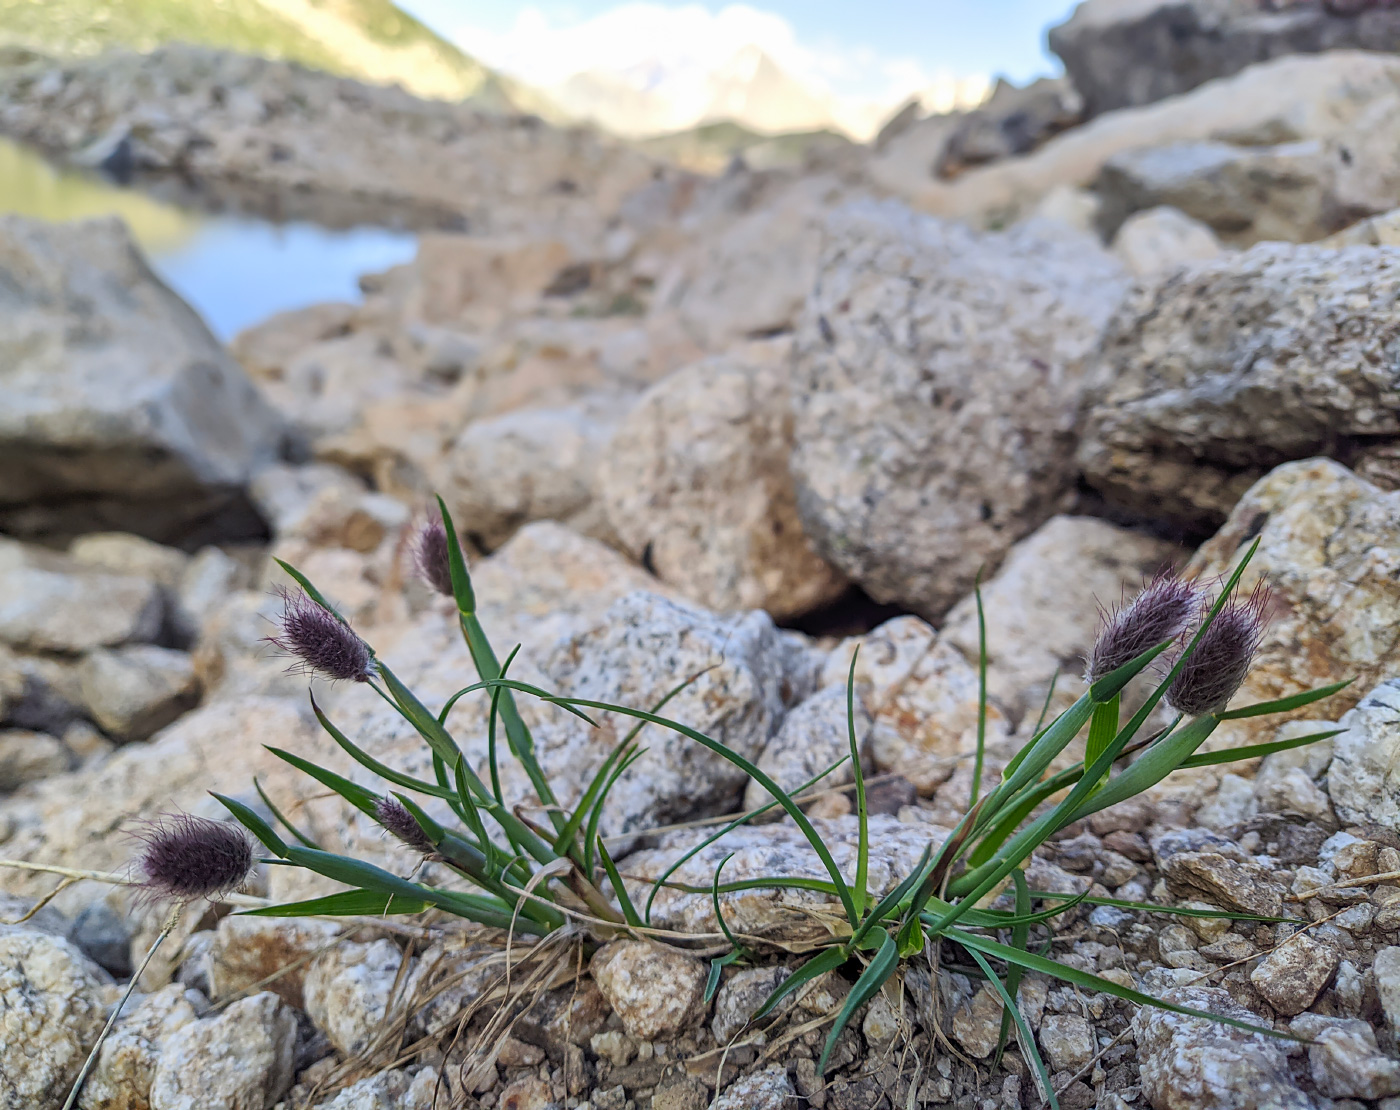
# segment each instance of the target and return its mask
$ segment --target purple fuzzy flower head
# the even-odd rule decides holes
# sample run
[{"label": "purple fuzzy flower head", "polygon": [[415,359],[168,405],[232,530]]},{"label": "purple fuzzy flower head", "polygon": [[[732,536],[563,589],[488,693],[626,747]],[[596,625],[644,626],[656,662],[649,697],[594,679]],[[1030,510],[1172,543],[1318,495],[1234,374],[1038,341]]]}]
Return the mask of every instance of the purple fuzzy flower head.
[{"label": "purple fuzzy flower head", "polygon": [[253,844],[243,830],[231,824],[183,814],[173,814],[145,824],[135,835],[146,845],[136,864],[144,890],[151,899],[187,902],[199,899],[213,899],[236,890],[245,881],[254,864]]},{"label": "purple fuzzy flower head", "polygon": [[386,796],[375,802],[375,816],[379,823],[392,835],[406,845],[425,855],[433,854],[436,849],[412,813],[401,801],[391,796]]},{"label": "purple fuzzy flower head", "polygon": [[1223,606],[1167,690],[1166,702],[1185,715],[1198,716],[1223,710],[1242,685],[1261,641],[1267,624],[1266,612],[1270,599],[1270,592],[1266,584],[1261,581],[1246,601],[1233,601]]},{"label": "purple fuzzy flower head", "polygon": [[295,658],[302,669],[330,679],[363,682],[371,677],[374,667],[372,654],[368,646],[357,634],[332,613],[299,590],[284,595],[285,606],[280,621],[280,634],[268,639],[283,652]]},{"label": "purple fuzzy flower head", "polygon": [[1180,578],[1171,572],[1164,571],[1156,576],[1133,601],[1106,615],[1089,659],[1086,678],[1092,684],[1162,642],[1177,638],[1186,629],[1199,604],[1199,591],[1195,585]]},{"label": "purple fuzzy flower head", "polygon": [[418,534],[414,550],[416,567],[421,577],[438,592],[446,596],[453,596],[453,589],[449,561],[449,547],[446,529],[441,519],[434,519],[423,526]]}]

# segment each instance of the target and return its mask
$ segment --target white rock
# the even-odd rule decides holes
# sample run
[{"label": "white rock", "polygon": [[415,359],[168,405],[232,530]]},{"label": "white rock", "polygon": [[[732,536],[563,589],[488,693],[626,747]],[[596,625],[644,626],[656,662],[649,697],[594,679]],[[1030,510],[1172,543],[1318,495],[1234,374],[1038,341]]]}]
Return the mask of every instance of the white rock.
[{"label": "white rock", "polygon": [[1093,1027],[1085,1017],[1072,1014],[1051,1014],[1044,1017],[1038,1034],[1041,1046],[1053,1071],[1065,1071],[1076,1072],[1093,1058],[1097,1051]]},{"label": "white rock", "polygon": [[63,939],[17,928],[0,929],[0,1107],[4,1110],[59,1110],[106,1018],[107,1004],[103,989],[110,983],[109,976]]},{"label": "white rock", "polygon": [[763,608],[779,619],[801,614],[835,598],[844,587],[844,579],[815,552],[798,519],[789,456],[793,447],[790,386],[780,354],[718,356],[681,369],[650,388],[620,424],[602,456],[598,488],[609,525],[624,548],[666,582],[701,604],[716,610]]},{"label": "white rock", "polygon": [[796,1096],[788,1075],[786,1066],[782,1064],[770,1064],[761,1070],[739,1078],[724,1089],[711,1105],[711,1110],[783,1110]]},{"label": "white rock", "polygon": [[1192,262],[1214,258],[1221,252],[1221,245],[1209,226],[1168,205],[1164,205],[1133,213],[1120,225],[1113,239],[1112,249],[1136,277],[1145,278],[1162,276]]},{"label": "white rock", "polygon": [[1313,1041],[1308,1051],[1311,1076],[1321,1094],[1333,1098],[1380,1099],[1400,1094],[1400,1063],[1387,1057],[1379,1049],[1375,1032],[1365,1021],[1304,1013],[1290,1023],[1291,1030]]},{"label": "white rock", "polygon": [[702,1002],[707,967],[701,961],[677,950],[643,941],[624,940],[611,943],[598,950],[591,960],[590,971],[599,989],[630,1035],[644,1041],[673,1037],[688,1026],[702,1021],[708,1008]]},{"label": "white rock", "polygon": [[71,532],[99,530],[121,524],[156,538],[173,537],[214,515],[229,511],[245,529],[252,519],[238,492],[254,468],[276,452],[280,425],[242,369],[220,348],[197,315],[151,273],[119,219],[49,225],[11,215],[0,221],[0,239],[6,243],[3,283],[8,290],[0,346],[7,402],[0,414],[0,442],[8,459],[0,473],[0,518],[21,529]]},{"label": "white rock", "polygon": [[979,568],[999,561],[1011,545],[1056,513],[1073,480],[1066,453],[1072,449],[1082,370],[1127,285],[1118,263],[1091,239],[1057,225],[1035,222],[992,236],[917,215],[898,204],[849,205],[830,217],[818,282],[797,332],[794,377],[795,445],[792,462],[800,517],[817,550],[880,601],[897,601],[935,618],[969,590]]},{"label": "white rock", "polygon": [[346,942],[333,947],[313,961],[306,973],[304,993],[307,1014],[343,1054],[351,1056],[367,1048],[384,1029],[389,1007],[393,1001],[396,981],[407,982],[414,962],[405,970],[403,952],[389,940],[381,939],[368,943]]},{"label": "white rock", "polygon": [[72,759],[71,754],[60,740],[48,734],[20,729],[0,729],[0,792],[12,791],[23,785],[66,771]]},{"label": "white rock", "polygon": [[216,1017],[187,1024],[163,1041],[151,1088],[150,1110],[201,1110],[214,1104],[225,1110],[271,1110],[292,1082],[297,1020],[274,993],[265,992],[235,1002]]},{"label": "white rock", "polygon": [[143,740],[175,720],[198,703],[200,689],[191,658],[187,653],[151,645],[131,645],[115,649],[100,649],[85,656],[80,669],[81,688],[84,701],[94,721],[109,735],[124,741]]},{"label": "white rock", "polygon": [[[805,700],[786,715],[777,733],[764,748],[756,764],[784,790],[793,792],[849,753],[847,694],[845,686],[831,686]],[[758,808],[772,801],[771,795],[756,781],[750,780],[742,803],[746,810]],[[857,698],[855,723],[858,752],[869,737],[872,722],[861,700]],[[852,768],[848,762],[820,781],[813,789],[825,789],[853,782]]]},{"label": "white rock", "polygon": [[96,1064],[85,1083],[77,1105],[80,1110],[147,1110],[157,1062],[165,1040],[172,1034],[197,1020],[207,1003],[199,993],[177,984],[171,984],[146,997],[122,1016],[103,1045]]}]

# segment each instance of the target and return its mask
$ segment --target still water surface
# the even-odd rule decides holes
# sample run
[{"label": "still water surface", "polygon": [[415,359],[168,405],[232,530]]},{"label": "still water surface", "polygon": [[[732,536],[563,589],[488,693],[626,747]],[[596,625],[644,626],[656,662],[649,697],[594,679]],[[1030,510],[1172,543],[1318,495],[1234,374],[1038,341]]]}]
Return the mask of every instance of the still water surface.
[{"label": "still water surface", "polygon": [[100,177],[53,167],[29,149],[0,138],[0,211],[57,222],[113,214],[123,217],[160,277],[201,313],[213,332],[223,340],[276,312],[325,301],[358,301],[358,276],[411,260],[416,250],[415,235],[369,226],[336,231],[307,222],[273,223],[243,216],[211,215],[166,204],[135,189],[120,187]]}]

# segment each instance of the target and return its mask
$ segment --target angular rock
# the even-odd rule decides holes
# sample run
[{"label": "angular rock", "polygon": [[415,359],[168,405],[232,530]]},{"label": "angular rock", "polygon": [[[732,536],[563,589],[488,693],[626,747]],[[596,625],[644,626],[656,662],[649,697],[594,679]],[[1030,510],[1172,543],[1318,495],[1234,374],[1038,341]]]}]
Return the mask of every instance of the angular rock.
[{"label": "angular rock", "polygon": [[361,1080],[342,1091],[330,1100],[318,1103],[315,1110],[433,1110],[433,1105],[437,1076],[435,1069],[428,1067],[414,1074],[398,1069],[384,1071]]},{"label": "angular rock", "polygon": [[101,1049],[96,1065],[85,1083],[77,1105],[80,1110],[148,1110],[150,1094],[158,1059],[166,1038],[197,1020],[207,1003],[199,993],[172,983],[148,996],[121,1017]]},{"label": "angular rock", "polygon": [[94,721],[110,736],[123,741],[144,740],[195,706],[199,699],[200,687],[191,658],[187,653],[151,645],[131,645],[113,650],[100,649],[86,656],[81,666],[80,677],[83,699]]},{"label": "angular rock", "polygon": [[[802,702],[786,715],[777,733],[764,748],[756,764],[785,791],[793,792],[849,753],[847,692],[844,686],[830,686]],[[772,801],[772,796],[754,779],[746,787],[743,805],[746,810],[758,808]],[[855,778],[848,762],[823,778],[813,789],[827,789],[850,783]],[[858,752],[871,732],[871,719],[858,698],[854,709]]]},{"label": "angular rock", "polygon": [[702,1001],[707,969],[702,962],[677,950],[643,941],[616,941],[598,950],[589,965],[592,977],[630,1035],[648,1041],[675,1036],[688,1026],[702,1021],[708,1008]]},{"label": "angular rock", "polygon": [[1171,855],[1162,866],[1163,873],[1174,892],[1183,897],[1200,898],[1224,908],[1268,916],[1278,916],[1281,912],[1284,887],[1272,878],[1268,870],[1256,864],[1240,861],[1214,851],[1183,851]]},{"label": "angular rock", "polygon": [[111,982],[107,975],[64,939],[18,928],[0,929],[0,1081],[0,1107],[4,1110],[59,1110],[106,1018],[105,986]]},{"label": "angular rock", "polygon": [[784,1064],[771,1064],[760,1070],[741,1077],[725,1088],[712,1104],[712,1110],[784,1110],[796,1096]]},{"label": "angular rock", "polygon": [[[710,1027],[717,1044],[726,1045],[747,1026],[753,1016],[790,973],[787,968],[755,967],[739,971],[723,984],[716,995],[714,1017]],[[794,996],[788,995],[779,1001],[772,1012],[780,1014],[791,1008]]]},{"label": "angular rock", "polygon": [[829,219],[820,275],[797,334],[794,376],[795,445],[792,461],[799,515],[817,550],[880,601],[898,601],[933,619],[969,590],[978,568],[997,562],[1011,545],[1052,516],[1073,480],[1066,453],[1072,448],[1082,370],[1127,284],[1122,268],[1093,241],[1053,224],[1027,225],[989,236],[916,215],[897,203],[850,204]]},{"label": "angular rock", "polygon": [[1289,4],[1213,3],[1208,0],[1148,0],[1126,3],[1121,0],[1091,0],[1078,6],[1069,21],[1049,29],[1050,48],[1062,59],[1074,87],[1084,96],[1088,116],[1124,107],[1148,104],[1178,95],[1205,83],[1280,56],[1352,49],[1392,52],[1400,46],[1400,17],[1383,4],[1334,2]]},{"label": "angular rock", "polygon": [[1003,225],[1032,209],[1039,200],[1057,186],[1090,187],[1108,159],[1123,151],[1214,138],[1242,145],[1264,145],[1311,139],[1327,140],[1351,130],[1368,110],[1390,112],[1400,84],[1400,68],[1393,56],[1356,51],[1333,51],[1321,55],[1279,58],[1157,104],[1105,114],[1056,137],[1031,154],[967,172],[952,182],[929,182],[921,188],[900,190],[918,207],[941,216],[966,220],[988,226]]},{"label": "angular rock", "polygon": [[1191,263],[1216,258],[1221,252],[1221,244],[1210,227],[1173,207],[1160,206],[1133,213],[1124,220],[1114,235],[1111,249],[1138,278],[1157,278]]},{"label": "angular rock", "polygon": [[[1333,461],[1311,460],[1281,465],[1249,490],[1219,532],[1199,550],[1188,569],[1205,581],[1230,571],[1256,535],[1261,547],[1239,583],[1245,593],[1266,577],[1273,592],[1269,623],[1254,664],[1233,704],[1242,705],[1286,696],[1339,681],[1354,683],[1340,694],[1291,715],[1313,720],[1333,719],[1379,682],[1394,674],[1400,654],[1400,638],[1393,616],[1400,604],[1394,554],[1400,534],[1400,494],[1383,493]],[[1270,738],[1282,722],[1278,715],[1224,723],[1211,739],[1212,745],[1241,743],[1252,737]]]},{"label": "angular rock", "polygon": [[[1308,1110],[1315,1105],[1312,1098],[1296,1085],[1291,1075],[1282,1042],[1270,1037],[1205,1019],[1143,1006],[1134,1014],[1133,1025],[1143,1092],[1156,1110]],[[1164,1000],[1261,1026],[1259,1016],[1232,1000],[1227,990],[1215,987],[1176,985],[1168,978],[1157,981],[1168,989],[1148,990]],[[1174,973],[1184,979],[1195,978],[1195,972],[1182,971]]]},{"label": "angular rock", "polygon": [[154,640],[161,630],[165,607],[158,585],[146,579],[83,569],[63,559],[10,541],[0,540],[0,642],[28,651],[75,654],[101,647]]},{"label": "angular rock", "polygon": [[366,490],[363,483],[343,469],[323,463],[299,466],[277,464],[261,469],[250,484],[249,494],[269,522],[277,539],[300,538],[318,547],[345,548],[365,554],[375,551],[389,535],[397,535],[408,522],[409,510],[398,500]]},{"label": "angular rock", "polygon": [[1376,822],[1392,829],[1400,829],[1400,793],[1390,774],[1391,760],[1400,756],[1400,713],[1400,678],[1391,678],[1369,691],[1355,708],[1342,717],[1340,725],[1348,730],[1333,739],[1333,759],[1328,769],[1328,791],[1339,816],[1352,823]]},{"label": "angular rock", "polygon": [[[1083,691],[1082,675],[1102,622],[1100,611],[1134,595],[1155,572],[1183,560],[1184,552],[1172,544],[1089,517],[1056,516],[1011,549],[998,572],[981,588],[987,633],[987,677],[989,693],[1014,721],[1039,712],[1057,670],[1056,700],[1049,713],[1071,704]],[[970,664],[976,665],[980,651],[975,597],[968,596],[948,613],[938,639],[959,649]]]},{"label": "angular rock", "polygon": [[1400,432],[1400,390],[1381,369],[1400,336],[1400,325],[1387,307],[1400,293],[1400,254],[1381,248],[1337,250],[1263,243],[1246,252],[1196,264],[1161,283],[1134,292],[1108,330],[1097,366],[1089,375],[1083,440],[1078,454],[1088,482],[1114,502],[1144,516],[1171,519],[1196,528],[1218,524],[1253,481],[1277,463],[1331,451],[1346,437],[1392,436]]},{"label": "angular rock", "polygon": [[135,535],[117,532],[87,534],[77,538],[69,545],[67,554],[77,565],[120,575],[151,579],[171,593],[178,589],[190,561],[184,552]]},{"label": "angular rock", "polygon": [[292,1083],[297,1020],[274,993],[265,992],[235,1002],[216,1017],[187,1024],[163,1040],[151,1087],[150,1110],[200,1110],[212,1104],[230,1110],[270,1110]]},{"label": "angular rock", "polygon": [[295,1009],[306,1009],[303,993],[310,960],[332,945],[341,931],[333,922],[309,919],[274,919],[231,915],[220,919],[208,956],[208,972],[212,997],[217,1001],[261,983]]},{"label": "angular rock", "polygon": [[[961,758],[976,751],[979,694],[977,668],[955,648],[939,640],[931,627],[916,617],[897,617],[862,637],[846,641],[828,657],[820,678],[823,687],[846,683],[852,651],[860,647],[856,671],[857,693],[874,722],[867,748],[872,761],[881,772],[894,772],[912,783],[919,792],[928,797],[953,773]],[[989,704],[986,735],[989,749],[998,749],[1011,731],[999,705]]]},{"label": "angular rock", "polygon": [[[734,830],[702,849],[676,870],[669,881],[707,888],[726,857],[721,880],[729,882],[784,875],[830,880],[830,876],[796,825],[787,822]],[[722,894],[719,899],[726,923],[736,932],[796,939],[813,932],[825,933],[819,919],[826,914],[842,915],[836,898],[807,890],[754,888]],[[916,867],[925,848],[940,845],[949,831],[933,824],[904,824],[885,814],[869,817],[871,843],[879,846],[869,857],[868,886],[879,895],[891,890]],[[647,903],[652,883],[681,855],[709,835],[688,831],[667,834],[658,846],[630,854],[621,869],[628,878],[628,891],[639,909]],[[658,927],[695,932],[718,931],[711,896],[662,888],[652,904],[652,923]],[[811,820],[847,882],[854,881],[858,827],[855,816]]]},{"label": "angular rock", "polygon": [[468,424],[446,455],[443,494],[473,545],[490,552],[501,546],[521,525],[534,520],[556,520],[573,524],[581,532],[599,534],[600,512],[593,505],[597,483],[595,473],[612,432],[632,404],[632,398],[626,394],[597,392],[568,406],[548,409],[525,408]]},{"label": "angular rock", "polygon": [[1320,1093],[1331,1098],[1355,1098],[1373,1100],[1400,1095],[1400,1063],[1384,1055],[1379,1049],[1375,1032],[1365,1021],[1312,1014],[1304,1014],[1294,1019],[1289,1028],[1314,1042],[1308,1049],[1310,1074]]},{"label": "angular rock", "polygon": [[77,225],[44,224],[12,216],[0,220],[0,240],[4,245],[0,284],[7,289],[0,352],[6,402],[0,418],[0,517],[9,532],[75,533],[116,527],[160,539],[185,538],[202,528],[232,535],[255,535],[260,527],[240,491],[255,466],[273,457],[281,434],[278,422],[244,372],[224,353],[197,315],[153,276],[120,222],[111,218]]},{"label": "angular rock", "polygon": [[72,758],[70,753],[59,739],[44,733],[15,729],[0,729],[0,792],[12,791],[24,785],[68,770]]},{"label": "angular rock", "polygon": [[1038,1036],[1051,1068],[1055,1071],[1065,1071],[1076,1072],[1090,1062],[1098,1051],[1093,1028],[1084,1016],[1069,1014],[1051,1014],[1044,1017]]},{"label": "angular rock", "polygon": [[1281,1014],[1288,1016],[1296,1015],[1312,1004],[1335,972],[1339,961],[1339,953],[1331,946],[1314,940],[1305,932],[1278,946],[1262,960],[1250,974],[1251,981],[1270,1005]]},{"label": "angular rock", "polygon": [[1068,79],[1043,77],[1021,89],[1002,78],[998,79],[990,97],[979,107],[962,115],[935,164],[937,176],[948,179],[971,167],[1030,152],[1056,134],[1076,125],[1080,120],[1083,108],[1082,99]]},{"label": "angular rock", "polygon": [[716,610],[763,608],[779,620],[799,615],[834,599],[844,589],[844,578],[816,553],[799,520],[789,459],[793,446],[789,375],[779,352],[754,352],[755,357],[720,355],[679,370],[650,388],[623,420],[604,451],[599,471],[599,494],[608,523],[623,547],[669,584],[696,601]]},{"label": "angular rock", "polygon": [[306,972],[303,990],[307,1014],[342,1054],[352,1056],[366,1049],[384,1029],[396,982],[408,980],[402,968],[405,957],[398,947],[385,938],[368,943],[346,942],[336,945],[313,961]]},{"label": "angular rock", "polygon": [[1400,1029],[1400,946],[1387,946],[1377,951],[1373,967],[1379,1000],[1386,1017],[1392,1026]]}]

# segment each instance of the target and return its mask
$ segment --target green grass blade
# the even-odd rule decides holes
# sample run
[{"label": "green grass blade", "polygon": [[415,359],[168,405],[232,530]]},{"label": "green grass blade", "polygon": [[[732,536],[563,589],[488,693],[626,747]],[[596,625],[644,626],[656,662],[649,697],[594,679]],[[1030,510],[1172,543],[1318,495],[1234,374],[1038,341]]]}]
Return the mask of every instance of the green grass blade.
[{"label": "green grass blade", "polygon": [[818,1076],[823,1075],[839,1037],[857,1010],[872,999],[897,970],[900,958],[898,945],[893,935],[887,931],[878,952],[862,972],[848,994],[827,1037],[817,1067]]},{"label": "green grass blade", "polygon": [[607,875],[627,924],[632,927],[641,927],[643,923],[635,908],[615,863],[608,852],[602,838],[598,837],[595,842],[598,856]]},{"label": "green grass blade", "polygon": [[1061,671],[1057,667],[1053,673],[1045,698],[1032,733],[1033,738],[1039,735],[1049,711],[1057,686]]},{"label": "green grass blade", "polygon": [[[1213,908],[1205,909],[1172,906],[1150,903],[1089,896],[1083,894],[1073,896],[1073,901],[1095,906],[1106,906],[1165,915],[1266,923],[1296,923],[1301,919],[1252,914]],[[1031,891],[1032,897],[1042,899],[1058,899],[1071,897],[1060,892]]]},{"label": "green grass blade", "polygon": [[321,726],[351,758],[379,777],[395,785],[430,796],[447,799],[453,796],[450,789],[432,784],[399,772],[375,759],[352,742],[334,725],[318,705],[313,694],[311,700],[313,712]]},{"label": "green grass blade", "polygon": [[712,1001],[719,986],[723,968],[736,962],[742,958],[742,953],[736,949],[722,956],[711,959],[704,995],[704,1003],[707,1007]]},{"label": "green grass blade", "polygon": [[985,753],[987,714],[987,643],[985,613],[980,587],[981,573],[980,568],[976,577],[974,592],[978,623],[979,645],[979,687],[977,740],[973,775],[969,800],[969,805],[976,804],[981,792]]},{"label": "green grass blade", "polygon": [[1037,780],[1055,758],[1075,737],[1091,718],[1095,702],[1087,692],[1049,725],[1039,737],[1023,747],[1003,773],[1003,780],[989,795],[976,832],[994,821],[1006,801],[1032,782]]},{"label": "green grass blade", "polygon": [[1121,694],[1117,694],[1107,701],[1095,706],[1086,743],[1085,764],[1092,764],[1112,743],[1118,732]]},{"label": "green grass blade", "polygon": [[[435,845],[440,844],[449,834],[424,810],[412,799],[400,792],[393,792],[394,796],[410,813],[430,842]],[[307,845],[312,848],[316,845]]]},{"label": "green grass blade", "polygon": [[[1035,1069],[1040,1088],[1053,1110],[1059,1110],[1059,1106],[1046,1065],[1040,1055],[1033,1035],[1027,1025],[1014,999],[1014,989],[1003,985],[983,955],[975,948],[966,949],[985,974],[989,983],[1000,997],[1003,1005],[1003,1043],[1008,1026],[1008,1018],[1015,1022],[1023,1050]],[[999,1044],[997,1055],[998,1063],[1001,1056],[1002,1045]],[[1008,972],[1008,985],[1011,977],[1011,968]],[[1013,965],[1018,971],[1020,965]]]},{"label": "green grass blade", "polygon": [[423,912],[429,905],[427,901],[409,899],[372,890],[356,889],[314,899],[236,912],[238,916],[294,917],[323,916],[380,916],[394,914],[411,914]]},{"label": "green grass blade", "polygon": [[854,704],[855,692],[855,674],[859,650],[858,644],[851,656],[846,694],[846,708],[848,743],[856,794],[858,825],[857,869],[851,894],[858,915],[865,912],[868,895],[869,829],[867,800],[864,777],[856,733]]},{"label": "green grass blade", "polygon": [[720,929],[732,947],[734,951],[741,954],[745,952],[745,948],[733,935],[725,920],[719,898],[721,891],[720,876],[724,867],[732,857],[732,852],[721,861],[716,869],[710,889],[712,904]]},{"label": "green grass blade", "polygon": [[1178,768],[1209,736],[1219,723],[1218,717],[1208,715],[1198,718],[1147,749],[1142,756],[1091,796],[1086,798],[1066,816],[1061,827],[1147,790]]},{"label": "green grass blade", "polygon": [[279,823],[291,833],[296,840],[306,847],[315,848],[320,848],[319,844],[303,833],[284,815],[267,794],[255,775],[253,782],[256,791],[263,802]]},{"label": "green grass blade", "polygon": [[1308,745],[1339,735],[1348,730],[1337,728],[1285,740],[1192,755],[1181,763],[1177,769],[1216,765],[1267,756],[1274,753]]},{"label": "green grass blade", "polygon": [[[689,849],[672,863],[652,885],[646,904],[644,916],[649,927],[651,919],[651,910],[656,895],[672,874],[697,854],[732,831],[779,806],[777,799],[739,817],[720,828],[713,834]],[[839,768],[850,757],[844,756],[794,791],[794,795],[800,795]],[[830,893],[836,897],[835,887],[832,883]]]},{"label": "green grass blade", "polygon": [[1221,720],[1236,720],[1291,711],[1314,703],[1341,691],[1353,683],[1354,679],[1341,682],[1284,698],[1262,702],[1223,712],[1218,715]]},{"label": "green grass blade", "polygon": [[[1013,947],[1023,950],[1028,950],[1030,926],[1031,897],[1024,873],[1018,870],[1012,873],[1015,895],[1016,914],[1021,920],[1013,927],[1011,942]],[[994,1065],[1000,1063],[1009,1033],[1011,1016],[1018,1011],[1009,1001],[1016,997],[1024,970],[1018,965],[1008,966],[1005,987],[1006,1005],[1004,1005]]]},{"label": "green grass blade", "polygon": [[871,930],[882,924],[895,910],[921,880],[930,862],[933,847],[930,843],[925,849],[916,867],[894,888],[873,907],[859,928],[855,930],[849,943],[853,950],[860,947],[862,942]]},{"label": "green grass blade", "polygon": [[240,824],[250,832],[275,856],[286,860],[288,853],[288,847],[265,820],[248,806],[222,794],[211,792],[211,796],[220,802],[235,818]]},{"label": "green grass blade", "polygon": [[1058,963],[1052,959],[1016,949],[984,937],[959,930],[948,930],[945,936],[970,951],[977,951],[1021,966],[1027,970],[1041,973],[1092,991],[1105,993],[1140,1006],[1148,1006],[1193,1017],[1201,1018],[1275,1038],[1299,1041],[1293,1035],[1201,1010],[1169,1003],[1087,972]]},{"label": "green grass blade", "polygon": [[450,765],[460,750],[445,728],[408,687],[386,666],[380,664],[378,672],[394,702],[402,715],[426,741],[431,749]]},{"label": "green grass blade", "polygon": [[584,865],[585,874],[592,876],[594,864],[594,847],[600,834],[599,830],[606,800],[617,781],[646,750],[634,750],[616,764],[599,793],[588,816],[586,825],[585,840],[586,847]]},{"label": "green grass blade", "polygon": [[443,525],[446,533],[450,576],[455,603],[459,611],[465,613],[475,613],[476,603],[467,565],[453,521],[444,501],[439,495],[437,500]]},{"label": "green grass blade", "polygon": [[775,989],[753,1015],[752,1020],[759,1020],[771,1012],[784,997],[824,974],[839,968],[848,960],[849,956],[845,948],[840,946],[834,946],[823,950],[796,970]]},{"label": "green grass blade", "polygon": [[312,777],[348,801],[359,810],[374,819],[379,795],[342,776],[319,766],[303,758],[278,748],[267,746],[266,750]]},{"label": "green grass blade", "polygon": [[[853,929],[858,927],[859,922],[849,885],[841,874],[829,850],[805,814],[791,797],[761,769],[740,754],[702,733],[679,722],[640,710],[590,699],[570,698],[545,694],[543,699],[558,704],[569,704],[616,713],[657,724],[695,741],[728,761],[754,779],[780,803],[811,845],[838,889],[843,908]],[[509,680],[503,680],[503,685],[518,686]]]},{"label": "green grass blade", "polygon": [[[346,627],[350,627],[350,623],[320,592],[303,574],[282,559],[274,557],[275,561],[283,571],[293,578],[313,602],[330,613]],[[371,656],[375,653],[370,648]]]}]

